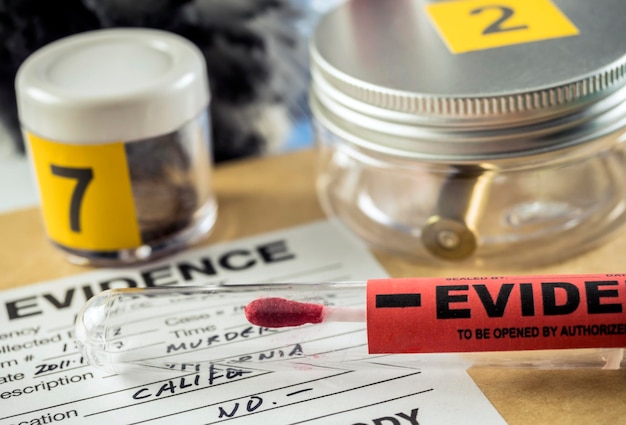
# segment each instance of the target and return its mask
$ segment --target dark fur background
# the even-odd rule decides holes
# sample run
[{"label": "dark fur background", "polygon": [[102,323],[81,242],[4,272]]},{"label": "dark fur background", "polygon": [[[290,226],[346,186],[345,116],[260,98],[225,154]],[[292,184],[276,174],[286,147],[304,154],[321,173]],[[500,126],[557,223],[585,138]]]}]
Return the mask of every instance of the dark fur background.
[{"label": "dark fur background", "polygon": [[13,85],[16,71],[24,59],[32,52],[50,42],[65,36],[93,29],[116,27],[146,27],[166,30],[182,35],[195,43],[205,55],[212,92],[211,115],[213,123],[213,146],[215,161],[220,161],[260,154],[274,149],[285,141],[289,128],[289,122],[306,112],[306,88],[308,79],[305,41],[295,25],[305,12],[289,0],[0,0],[0,123],[7,127],[13,140],[19,148],[23,148],[18,123]]}]

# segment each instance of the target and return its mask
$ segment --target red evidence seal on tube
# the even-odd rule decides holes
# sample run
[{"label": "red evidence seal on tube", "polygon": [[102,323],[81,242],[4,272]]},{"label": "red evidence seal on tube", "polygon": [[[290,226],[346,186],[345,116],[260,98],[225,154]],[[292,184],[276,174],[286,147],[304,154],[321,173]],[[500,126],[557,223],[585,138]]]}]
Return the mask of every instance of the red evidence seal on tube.
[{"label": "red evidence seal on tube", "polygon": [[557,276],[449,278],[424,278],[369,280],[367,284],[367,328],[369,353],[425,353],[533,350],[579,348],[609,348],[626,346],[626,314],[623,307],[626,302],[626,278],[609,275],[582,275],[576,276],[561,275]]}]

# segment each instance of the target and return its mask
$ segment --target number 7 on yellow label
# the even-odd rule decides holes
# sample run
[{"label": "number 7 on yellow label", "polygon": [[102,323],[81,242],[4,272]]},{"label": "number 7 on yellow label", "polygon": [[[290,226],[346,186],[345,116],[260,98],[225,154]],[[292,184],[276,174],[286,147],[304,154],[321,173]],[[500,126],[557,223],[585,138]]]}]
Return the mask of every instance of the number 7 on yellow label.
[{"label": "number 7 on yellow label", "polygon": [[123,143],[117,142],[96,145],[92,144],[87,145],[67,144],[46,140],[31,134],[27,134],[29,145],[38,182],[43,216],[48,236],[54,241],[69,248],[102,251],[117,250],[141,246],[141,240],[136,217],[129,172]]},{"label": "number 7 on yellow label", "polygon": [[81,168],[65,167],[52,164],[50,166],[53,175],[61,177],[76,179],[76,185],[74,188],[71,198],[69,215],[70,227],[72,232],[81,233],[80,214],[80,208],[87,187],[93,178],[93,168]]}]

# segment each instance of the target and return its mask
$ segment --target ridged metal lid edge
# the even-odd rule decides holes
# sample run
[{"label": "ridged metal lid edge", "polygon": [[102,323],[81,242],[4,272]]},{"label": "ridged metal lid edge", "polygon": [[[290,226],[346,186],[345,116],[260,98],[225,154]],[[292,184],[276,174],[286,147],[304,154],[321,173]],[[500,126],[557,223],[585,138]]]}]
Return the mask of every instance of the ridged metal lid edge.
[{"label": "ridged metal lid edge", "polygon": [[489,116],[506,116],[515,114],[538,113],[552,111],[556,109],[560,111],[580,108],[590,102],[594,102],[618,89],[626,84],[626,55],[618,62],[607,66],[582,79],[543,89],[516,93],[511,93],[500,96],[476,97],[455,97],[418,94],[393,90],[365,83],[340,72],[328,64],[312,45],[311,54],[313,72],[318,74],[331,87],[355,100],[375,107],[407,114],[438,116],[450,118],[471,118]]}]

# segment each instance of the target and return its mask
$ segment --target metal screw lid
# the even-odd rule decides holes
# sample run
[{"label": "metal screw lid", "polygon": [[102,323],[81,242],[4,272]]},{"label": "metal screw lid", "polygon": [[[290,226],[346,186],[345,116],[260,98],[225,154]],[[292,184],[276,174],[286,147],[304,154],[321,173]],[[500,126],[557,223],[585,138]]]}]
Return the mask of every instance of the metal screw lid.
[{"label": "metal screw lid", "polygon": [[[438,2],[429,0],[398,0],[391,2],[372,0],[353,0],[345,3],[321,19],[312,40],[311,51],[313,82],[311,104],[317,118],[342,137],[361,146],[393,154],[435,160],[466,160],[514,156],[561,148],[586,142],[622,127],[626,122],[626,54],[623,19],[626,14],[626,3],[622,0],[553,0],[553,4],[571,23],[576,33],[454,53],[427,9]],[[489,11],[488,19],[498,18],[498,10]],[[445,3],[462,3],[456,0]]]}]

